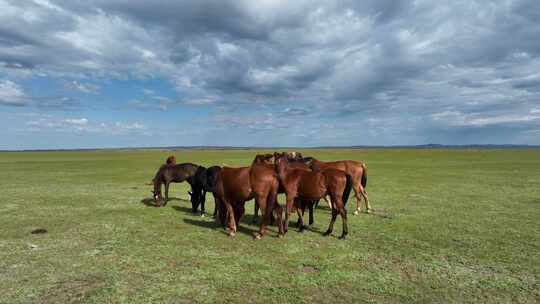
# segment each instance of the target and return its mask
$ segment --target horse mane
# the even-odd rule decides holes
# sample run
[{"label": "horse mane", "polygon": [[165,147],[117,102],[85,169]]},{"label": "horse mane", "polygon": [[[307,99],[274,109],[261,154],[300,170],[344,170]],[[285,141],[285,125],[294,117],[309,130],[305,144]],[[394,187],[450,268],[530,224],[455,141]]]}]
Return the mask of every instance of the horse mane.
[{"label": "horse mane", "polygon": [[176,163],[176,159],[174,155],[169,156],[166,160],[166,164],[169,165],[175,165]]},{"label": "horse mane", "polygon": [[154,184],[155,182],[162,171],[165,168],[169,166],[173,166],[176,165],[176,159],[174,155],[170,155],[166,160],[165,164],[161,165],[156,173],[154,179],[153,177],[152,181]]}]

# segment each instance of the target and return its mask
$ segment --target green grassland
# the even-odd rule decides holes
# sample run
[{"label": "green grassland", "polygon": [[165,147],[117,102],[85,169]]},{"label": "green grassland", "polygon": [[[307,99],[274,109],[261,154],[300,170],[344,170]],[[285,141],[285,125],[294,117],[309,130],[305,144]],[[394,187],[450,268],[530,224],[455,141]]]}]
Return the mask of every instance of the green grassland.
[{"label": "green grassland", "polygon": [[[342,230],[339,216],[332,236],[322,236],[330,220],[330,210],[322,203],[316,211],[314,226],[300,234],[293,226],[284,239],[278,239],[276,226],[260,241],[252,239],[258,227],[251,224],[253,202],[246,203],[246,215],[235,238],[229,238],[213,218],[191,215],[186,183],[171,185],[171,196],[175,198],[164,209],[148,206],[142,202],[151,196],[149,183],[159,165],[172,153],[179,162],[192,162],[204,165],[225,164],[232,166],[248,165],[257,150],[230,151],[108,151],[0,153],[0,303],[342,303],[388,303],[409,302],[468,303],[540,303],[540,150],[307,150],[302,153],[324,160],[351,159],[366,161],[369,168],[367,189],[376,214],[352,216],[352,196],[348,202],[350,234],[345,242],[337,239]],[[213,212],[213,198],[209,195],[206,211]],[[36,228],[48,229],[46,234],[30,234]]]}]

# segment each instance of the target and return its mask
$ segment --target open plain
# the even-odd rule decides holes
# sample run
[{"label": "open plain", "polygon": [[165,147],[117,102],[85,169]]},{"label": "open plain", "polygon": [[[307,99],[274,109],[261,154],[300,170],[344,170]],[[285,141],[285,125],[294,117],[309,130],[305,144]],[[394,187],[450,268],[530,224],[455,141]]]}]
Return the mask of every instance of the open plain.
[{"label": "open plain", "polygon": [[[267,150],[117,150],[62,152],[0,152],[0,303],[301,303],[389,303],[404,302],[475,303],[540,303],[540,150],[459,150],[397,149],[325,150],[301,150],[304,155],[323,160],[353,159],[365,161],[369,168],[367,187],[374,213],[353,216],[354,196],[348,199],[350,237],[346,241],[337,240],[342,226],[339,216],[332,236],[322,236],[330,221],[330,209],[322,202],[316,210],[315,225],[301,234],[292,225],[284,239],[277,239],[277,228],[273,226],[261,241],[253,238],[258,226],[252,224],[253,202],[246,203],[246,213],[235,238],[230,238],[212,218],[192,214],[187,192],[188,183],[171,184],[171,202],[166,207],[156,208],[151,205],[151,186],[146,185],[168,155],[175,154],[178,163],[191,162],[206,166],[226,164],[230,166],[248,165],[256,154]],[[208,194],[206,208],[211,215],[214,207],[213,196]],[[282,206],[285,198],[280,194],[279,202]]]}]

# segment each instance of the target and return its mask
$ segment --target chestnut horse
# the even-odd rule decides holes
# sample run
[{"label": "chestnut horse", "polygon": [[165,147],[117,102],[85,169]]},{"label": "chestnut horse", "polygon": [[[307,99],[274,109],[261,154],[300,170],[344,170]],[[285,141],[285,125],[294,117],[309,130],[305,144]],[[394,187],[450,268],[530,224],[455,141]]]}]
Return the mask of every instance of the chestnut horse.
[{"label": "chestnut horse", "polygon": [[[286,155],[274,154],[275,164],[275,170],[278,176],[280,183],[285,190],[287,201],[284,226],[284,234],[288,229],[288,219],[293,207],[295,199],[312,200],[317,200],[327,195],[330,196],[332,208],[332,218],[328,229],[323,235],[328,235],[332,233],[334,224],[338,213],[342,216],[343,230],[340,239],[344,239],[348,233],[347,220],[347,216],[345,206],[352,188],[352,177],[344,172],[336,169],[327,169],[319,171],[308,171],[301,169],[293,168],[289,168],[289,162]],[[303,226],[303,216],[299,213],[299,214]]]},{"label": "chestnut horse", "polygon": [[353,182],[353,189],[355,194],[356,202],[356,209],[353,214],[357,215],[359,211],[361,211],[360,205],[361,199],[360,194],[365,200],[366,213],[368,213],[372,210],[370,206],[367,193],[365,189],[367,184],[367,167],[364,163],[350,160],[328,162],[324,162],[313,159],[310,164],[311,169],[315,171],[325,170],[330,168],[340,170],[352,176]]},{"label": "chestnut horse", "polygon": [[[220,205],[225,209],[221,216],[227,215],[228,221],[229,235],[234,236],[237,230],[237,227],[244,212],[244,206],[245,202],[254,198],[256,203],[261,209],[263,216],[259,230],[256,235],[256,239],[260,239],[265,234],[270,214],[276,210],[278,217],[279,237],[283,234],[281,215],[282,210],[277,201],[277,195],[279,183],[272,167],[262,164],[255,164],[249,167],[235,168],[223,167],[218,174],[214,194]],[[222,216],[222,224],[224,223]]]},{"label": "chestnut horse", "polygon": [[[305,169],[303,170],[311,171],[310,167],[306,163],[302,161],[303,159],[300,153],[296,152],[285,152],[281,153],[277,153],[276,155],[285,155],[289,161],[289,167],[292,168]],[[303,216],[306,207],[309,212],[309,225],[312,225],[314,221],[313,216],[313,208],[318,201],[297,200],[295,202],[298,212],[301,212]],[[257,154],[253,160],[252,164],[264,164],[268,166],[273,169],[274,163],[274,154]],[[251,223],[256,223],[258,216],[259,207],[255,202],[254,207],[254,215]],[[300,214],[297,225],[302,231],[305,227],[300,220]],[[285,193],[283,187],[279,187],[278,193]],[[273,219],[271,218],[271,224]]]}]

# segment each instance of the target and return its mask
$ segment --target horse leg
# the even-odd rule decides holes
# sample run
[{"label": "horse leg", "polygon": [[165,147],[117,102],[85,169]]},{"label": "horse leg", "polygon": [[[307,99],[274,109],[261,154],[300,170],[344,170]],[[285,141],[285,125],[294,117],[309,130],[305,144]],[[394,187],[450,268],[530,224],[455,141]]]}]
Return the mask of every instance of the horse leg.
[{"label": "horse leg", "polygon": [[313,214],[314,210],[314,204],[311,200],[309,203],[308,209],[309,213],[309,226],[311,226],[314,222]]},{"label": "horse leg", "polygon": [[301,217],[303,216],[304,210],[304,202],[297,199],[295,199],[295,204],[297,208],[298,219],[296,225],[297,228],[300,228],[302,223],[301,222]]},{"label": "horse leg", "polygon": [[165,185],[165,200],[163,206],[166,206],[167,202],[168,204],[168,199],[169,187],[170,183],[168,182],[166,182]]},{"label": "horse leg", "polygon": [[236,233],[236,224],[234,211],[232,206],[230,202],[225,200],[222,202],[224,203],[227,210],[228,221],[229,231],[229,236],[234,237]]},{"label": "horse leg", "polygon": [[304,224],[304,220],[303,218],[305,206],[304,205],[303,206],[304,202],[300,203],[302,204],[301,208],[297,208],[298,219],[297,224],[298,229],[299,227],[299,232],[303,233],[305,228]]},{"label": "horse leg", "polygon": [[257,221],[259,209],[259,205],[256,200],[254,203],[254,215],[252,220],[252,224],[255,224]]},{"label": "horse leg", "polygon": [[265,234],[268,221],[269,214],[266,213],[271,213],[271,210],[268,210],[269,205],[268,207],[267,197],[261,196],[256,196],[254,201],[255,205],[259,207],[260,211],[261,211],[262,217],[259,229],[255,236],[255,239],[261,239],[264,234]]},{"label": "horse leg", "polygon": [[216,217],[218,212],[219,202],[216,198],[214,194],[214,210],[213,215],[214,219]]},{"label": "horse leg", "polygon": [[365,201],[366,213],[370,213],[372,210],[372,208],[370,206],[367,192],[361,185],[360,187],[360,192]]},{"label": "horse leg", "polygon": [[343,227],[342,234],[339,238],[340,239],[345,239],[346,235],[348,234],[347,217],[347,212],[346,210],[343,206],[338,210],[342,218]]},{"label": "horse leg", "polygon": [[288,229],[289,217],[292,212],[293,205],[294,203],[294,199],[293,197],[289,197],[289,195],[288,194],[285,213],[285,221],[283,226],[284,234],[288,232]]},{"label": "horse leg", "polygon": [[325,196],[323,196],[324,201],[325,201],[330,209],[334,208],[332,206],[331,200],[327,199],[327,197]]},{"label": "horse leg", "polygon": [[236,226],[238,226],[240,222],[241,218],[243,215],[245,211],[245,209],[243,203],[237,202],[235,202],[235,222]]},{"label": "horse leg", "polygon": [[204,217],[205,215],[205,204],[206,190],[204,190],[202,191],[201,204],[201,217]]},{"label": "horse leg", "polygon": [[241,202],[239,208],[239,212],[238,221],[237,226],[238,224],[245,213],[245,205],[244,207],[245,202]]},{"label": "horse leg", "polygon": [[281,238],[283,237],[285,232],[284,231],[283,220],[282,215],[283,217],[283,209],[279,204],[277,201],[277,194],[276,196],[276,200],[274,210],[275,211],[271,214],[277,213],[277,218],[278,224],[277,222],[278,230],[278,237]]},{"label": "horse leg", "polygon": [[218,212],[217,216],[218,216],[222,226],[224,228],[226,227],[226,223],[228,214],[227,209],[222,200],[217,200],[217,204]]},{"label": "horse leg", "polygon": [[337,217],[337,213],[338,213],[337,209],[333,208],[332,211],[332,216],[330,224],[327,231],[322,235],[327,236],[331,234],[332,233],[334,224]]},{"label": "horse leg", "polygon": [[356,203],[356,208],[354,212],[353,213],[354,215],[358,215],[361,211],[360,202],[361,204],[361,199],[360,195],[361,191],[361,185],[357,184],[358,185],[353,185],[353,189]]}]

